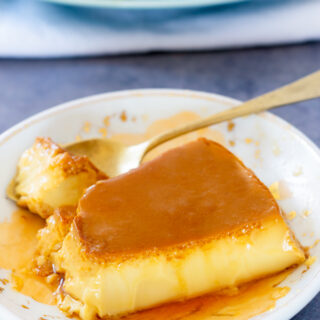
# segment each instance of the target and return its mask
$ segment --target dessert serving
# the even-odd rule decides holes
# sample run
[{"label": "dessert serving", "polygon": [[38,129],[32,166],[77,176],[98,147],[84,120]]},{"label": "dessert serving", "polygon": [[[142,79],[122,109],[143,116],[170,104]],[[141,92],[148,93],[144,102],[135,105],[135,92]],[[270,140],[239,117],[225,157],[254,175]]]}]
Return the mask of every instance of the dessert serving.
[{"label": "dessert serving", "polygon": [[48,139],[39,138],[34,147],[24,152],[19,162],[15,190],[19,205],[27,206],[31,211],[47,218],[47,225],[38,232],[38,248],[33,265],[33,273],[59,285],[56,291],[57,305],[69,315],[78,315],[85,320],[115,318],[175,301],[183,301],[213,292],[234,288],[247,282],[278,273],[305,260],[305,254],[285,221],[280,208],[267,187],[235,156],[223,146],[215,142],[202,138],[166,152],[156,158],[125,174],[109,179],[102,173],[85,156],[80,159],[68,153]]},{"label": "dessert serving", "polygon": [[71,205],[76,206],[78,201],[84,190],[93,184],[98,180],[108,177],[96,168],[87,157],[72,155],[64,150],[48,138],[38,138],[32,147],[24,152],[19,161],[15,181],[14,192],[17,199],[17,204],[23,207],[27,207],[31,212],[39,214],[41,217],[46,218],[52,214],[55,209],[67,205]]}]

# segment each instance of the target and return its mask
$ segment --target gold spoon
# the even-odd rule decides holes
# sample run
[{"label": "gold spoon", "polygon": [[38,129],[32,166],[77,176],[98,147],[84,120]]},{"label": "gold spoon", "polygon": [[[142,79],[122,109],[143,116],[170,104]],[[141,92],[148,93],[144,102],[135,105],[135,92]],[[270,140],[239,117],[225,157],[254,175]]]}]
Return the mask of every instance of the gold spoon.
[{"label": "gold spoon", "polygon": [[69,144],[63,147],[68,151],[79,155],[87,155],[92,162],[101,170],[111,177],[119,175],[139,166],[146,153],[162,143],[187,133],[215,124],[233,119],[239,117],[302,101],[320,97],[320,70],[314,73],[285,86],[248,101],[236,107],[230,109],[168,131],[158,135],[145,142],[136,145],[128,146],[113,140],[107,139],[95,139],[85,140]]},{"label": "gold spoon", "polygon": [[[85,140],[69,144],[63,147],[70,152],[79,155],[85,155],[102,171],[111,177],[119,175],[139,166],[146,153],[162,143],[187,133],[215,124],[251,114],[282,106],[320,97],[320,70],[314,73],[285,86],[248,101],[236,107],[230,109],[179,127],[156,136],[145,142],[131,146],[127,146],[119,142],[108,139],[95,139]],[[13,179],[7,189],[7,196],[15,201],[17,198],[14,191],[15,179]]]}]

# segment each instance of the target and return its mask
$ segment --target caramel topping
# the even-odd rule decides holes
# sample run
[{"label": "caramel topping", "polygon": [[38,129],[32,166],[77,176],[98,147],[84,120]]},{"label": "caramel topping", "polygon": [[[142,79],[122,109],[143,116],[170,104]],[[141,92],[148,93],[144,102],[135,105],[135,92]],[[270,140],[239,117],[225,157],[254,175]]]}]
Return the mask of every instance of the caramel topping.
[{"label": "caramel topping", "polygon": [[263,219],[276,217],[280,219],[279,209],[270,192],[251,171],[244,166],[241,161],[221,145],[203,138],[196,141],[171,150],[157,158],[128,173],[115,178],[99,182],[88,190],[79,203],[78,214],[74,221],[77,233],[88,251],[101,254],[113,255],[138,253],[147,250],[168,248],[174,246],[184,246],[189,243],[210,239],[238,231],[246,231],[250,226],[259,224]]}]

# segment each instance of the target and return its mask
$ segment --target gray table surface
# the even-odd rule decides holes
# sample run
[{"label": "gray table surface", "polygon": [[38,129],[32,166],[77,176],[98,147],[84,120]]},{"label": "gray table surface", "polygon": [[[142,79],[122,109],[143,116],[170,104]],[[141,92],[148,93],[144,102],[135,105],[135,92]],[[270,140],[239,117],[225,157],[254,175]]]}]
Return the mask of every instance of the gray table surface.
[{"label": "gray table surface", "polygon": [[[271,48],[213,52],[164,54],[160,53],[144,55],[63,60],[0,60],[0,131],[2,132],[14,124],[33,114],[60,103],[73,99],[95,94],[117,90],[139,88],[182,88],[199,90],[217,93],[239,99],[245,100],[287,83],[320,68],[320,44],[312,43],[303,45]],[[273,112],[295,125],[320,147],[320,100],[315,100],[276,110]],[[311,320],[320,319],[320,293],[315,299],[297,315],[292,319],[297,320],[307,319]]]}]

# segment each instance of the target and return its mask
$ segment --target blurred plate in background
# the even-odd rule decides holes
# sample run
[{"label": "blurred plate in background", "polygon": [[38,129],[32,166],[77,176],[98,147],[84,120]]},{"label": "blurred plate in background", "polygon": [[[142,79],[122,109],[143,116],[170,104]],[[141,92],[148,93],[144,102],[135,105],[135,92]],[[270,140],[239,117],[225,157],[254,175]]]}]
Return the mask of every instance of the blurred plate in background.
[{"label": "blurred plate in background", "polygon": [[42,0],[45,1],[68,5],[78,6],[97,7],[112,8],[135,9],[147,9],[170,8],[198,7],[205,6],[215,6],[236,3],[248,1],[249,0]]}]

